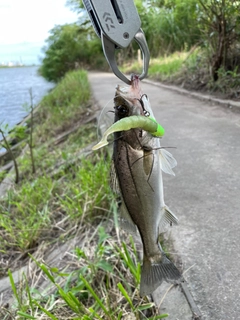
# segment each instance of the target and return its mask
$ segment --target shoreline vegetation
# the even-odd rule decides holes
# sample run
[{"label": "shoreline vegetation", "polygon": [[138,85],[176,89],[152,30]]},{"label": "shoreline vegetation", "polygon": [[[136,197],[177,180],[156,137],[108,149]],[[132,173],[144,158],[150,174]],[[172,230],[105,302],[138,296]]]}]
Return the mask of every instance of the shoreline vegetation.
[{"label": "shoreline vegetation", "polygon": [[0,69],[9,68],[20,68],[33,67],[37,67],[41,65],[35,64],[30,64],[24,65],[26,64],[18,65],[12,64],[14,65],[0,65]]},{"label": "shoreline vegetation", "polygon": [[[127,315],[139,319],[144,315],[150,319],[167,318],[167,314],[159,315],[153,303],[146,298],[139,297],[140,265],[138,251],[131,237],[119,229],[117,217],[117,202],[111,190],[109,181],[111,161],[108,149],[94,152],[90,149],[96,141],[96,106],[92,99],[86,70],[69,71],[50,93],[43,98],[38,109],[33,118],[33,156],[35,160],[35,173],[32,173],[31,154],[26,142],[22,148],[26,151],[17,158],[19,169],[20,181],[11,188],[0,200],[0,253],[1,257],[0,272],[0,284],[4,279],[12,285],[4,293],[0,310],[1,319],[9,319],[123,319]],[[20,277],[16,282],[15,272],[21,268]],[[119,233],[123,233],[120,238]]]}]

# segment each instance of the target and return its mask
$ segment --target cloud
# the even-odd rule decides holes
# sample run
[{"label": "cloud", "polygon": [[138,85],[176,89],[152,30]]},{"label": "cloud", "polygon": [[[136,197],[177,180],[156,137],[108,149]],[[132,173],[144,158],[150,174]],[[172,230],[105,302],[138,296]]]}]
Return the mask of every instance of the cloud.
[{"label": "cloud", "polygon": [[59,24],[71,23],[77,21],[77,14],[69,10],[65,5],[65,0],[43,0],[39,1],[27,0],[16,0],[2,1],[0,0],[0,7],[5,9],[0,10],[0,43],[5,44],[25,42],[33,42],[44,41],[49,35],[48,31],[56,25]]}]

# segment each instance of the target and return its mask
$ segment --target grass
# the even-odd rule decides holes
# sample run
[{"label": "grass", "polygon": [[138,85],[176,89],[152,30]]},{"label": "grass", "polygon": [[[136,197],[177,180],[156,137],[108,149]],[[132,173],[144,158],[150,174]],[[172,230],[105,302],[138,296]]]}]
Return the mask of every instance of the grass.
[{"label": "grass", "polygon": [[41,125],[36,130],[36,135],[40,135],[42,138],[42,142],[43,142],[55,135],[71,127],[73,118],[75,122],[83,117],[87,112],[86,104],[88,103],[90,96],[90,88],[85,74],[82,70],[81,72],[68,72],[64,78],[60,82],[51,92],[51,93],[44,97],[41,103],[41,107],[39,111],[39,119],[41,119]]},{"label": "grass", "polygon": [[[189,53],[187,52],[177,52],[168,56],[167,56],[155,58],[150,60],[150,63],[148,72],[148,76],[152,78],[154,78],[161,81],[165,81],[175,77],[179,72],[183,66],[187,58]],[[141,73],[142,71],[142,65],[138,62],[136,60],[136,62],[125,65],[122,70],[126,73]]]},{"label": "grass", "polygon": [[[48,280],[52,287],[52,293],[41,295],[42,299],[38,299],[39,292],[32,293],[30,287],[25,283],[25,292],[19,292],[13,281],[11,272],[9,272],[14,295],[16,299],[17,315],[26,317],[23,319],[38,319],[41,315],[41,319],[125,319],[126,316],[136,319],[161,319],[167,317],[167,314],[158,315],[153,313],[154,308],[154,304],[146,299],[140,299],[138,292],[138,288],[140,276],[140,267],[133,242],[129,241],[128,244],[122,243],[112,236],[110,237],[104,226],[100,224],[90,236],[90,240],[96,241],[94,249],[89,241],[84,243],[84,248],[76,247],[73,252],[73,257],[72,261],[75,269],[71,272],[62,271],[55,267],[51,267],[39,262],[32,257],[41,272]],[[112,230],[108,224],[108,230]]]},{"label": "grass", "polygon": [[[111,158],[107,150],[93,153],[88,145],[96,140],[97,132],[95,123],[87,120],[96,111],[90,99],[90,91],[85,71],[70,72],[42,102],[35,123],[33,134],[34,147],[33,152],[35,158],[36,172],[32,174],[30,155],[28,151],[19,161],[20,183],[14,186],[4,199],[0,199],[0,277],[8,276],[11,284],[14,300],[11,306],[0,308],[1,319],[87,319],[125,319],[129,317],[136,319],[158,319],[167,317],[167,314],[159,315],[152,302],[139,297],[140,267],[137,250],[132,239],[128,235],[123,236],[124,242],[120,240],[117,219],[117,210],[115,197],[110,190],[109,182]],[[22,274],[20,283],[14,283],[13,271],[28,263],[31,271],[28,275]],[[78,128],[64,139],[55,143],[57,137],[77,124]],[[64,253],[61,259],[48,260],[49,253],[59,249],[57,255]]]},{"label": "grass", "polygon": [[[233,68],[235,69],[226,70],[222,66],[218,71],[218,80],[214,82],[211,75],[211,71],[209,59],[209,53],[205,50],[195,46],[188,51],[176,52],[167,56],[161,56],[150,60],[150,63],[148,73],[148,77],[155,80],[170,84],[178,85],[187,89],[211,93],[222,98],[239,99],[240,89],[240,77],[238,65]],[[142,62],[140,63],[135,60],[126,63],[121,69],[122,73],[132,74],[130,73],[142,74]],[[235,54],[231,59],[229,57],[229,67],[237,59],[238,55]]]},{"label": "grass", "polygon": [[[51,233],[49,226],[54,225],[56,215],[61,216],[67,213],[72,218],[78,218],[88,210],[94,215],[94,205],[98,205],[102,197],[109,193],[107,179],[103,180],[99,173],[107,174],[108,167],[103,162],[99,161],[99,155],[97,154],[83,160],[75,165],[71,164],[72,159],[81,148],[92,142],[96,136],[96,129],[93,123],[83,126],[79,125],[79,129],[73,134],[70,139],[65,141],[59,146],[54,146],[53,141],[58,132],[83,119],[86,113],[91,111],[88,107],[90,91],[85,72],[74,72],[67,75],[59,85],[41,102],[42,106],[38,115],[38,124],[34,130],[34,156],[36,160],[37,174],[31,174],[31,159],[28,151],[23,158],[18,161],[22,179],[20,184],[15,186],[15,190],[8,193],[8,198],[0,203],[1,212],[0,219],[0,251],[6,256],[11,256],[13,252],[22,254],[32,250],[41,239]],[[57,165],[59,175],[54,180],[52,173]],[[93,197],[93,206],[83,204]],[[67,90],[71,87],[72,91],[67,95]],[[44,119],[43,124],[39,119]],[[59,108],[63,112],[57,112]]]},{"label": "grass", "polygon": [[187,53],[185,52],[181,52],[183,53],[175,53],[169,56],[160,58],[158,59],[153,59],[151,62],[149,69],[149,74],[150,78],[152,76],[159,79],[164,81],[165,80],[175,76],[181,69],[187,57]]}]

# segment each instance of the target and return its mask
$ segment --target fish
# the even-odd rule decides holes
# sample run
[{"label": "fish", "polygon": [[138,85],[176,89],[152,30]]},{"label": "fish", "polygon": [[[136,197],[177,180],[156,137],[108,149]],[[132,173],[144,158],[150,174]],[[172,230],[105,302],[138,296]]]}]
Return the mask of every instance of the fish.
[{"label": "fish", "polygon": [[[140,82],[138,76],[132,74],[131,81],[131,85],[127,87],[117,85],[114,101],[114,123],[111,129],[107,130],[103,136],[102,142],[97,145],[95,149],[106,145],[108,135],[114,132],[113,154],[113,158],[115,182],[115,191],[120,193],[121,199],[121,213],[127,229],[139,233],[143,244],[143,260],[141,268],[140,295],[145,296],[150,294],[159,287],[164,280],[170,283],[176,283],[181,280],[182,276],[180,272],[165,254],[159,242],[159,236],[163,231],[166,225],[174,225],[178,224],[178,219],[175,215],[166,205],[164,201],[162,171],[170,174],[174,174],[173,169],[177,164],[171,153],[160,146],[160,138],[164,133],[162,126],[158,135],[155,126],[144,124],[150,121],[158,125],[153,113],[149,100],[146,94],[142,94]],[[131,119],[134,124],[131,125]]]}]

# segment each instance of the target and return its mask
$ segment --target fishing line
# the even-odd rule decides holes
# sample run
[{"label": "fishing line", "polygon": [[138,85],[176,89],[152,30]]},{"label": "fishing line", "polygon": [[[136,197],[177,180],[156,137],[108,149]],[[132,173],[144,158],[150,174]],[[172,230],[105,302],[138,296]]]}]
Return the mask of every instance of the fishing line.
[{"label": "fishing line", "polygon": [[177,147],[163,146],[156,148],[151,148],[151,150],[156,150],[165,149],[172,148],[177,149]]},{"label": "fishing line", "polygon": [[[106,116],[107,113],[114,112],[114,110],[109,110],[105,112],[105,111],[108,106],[110,102],[114,102],[113,99],[112,97],[106,104],[103,109],[102,109],[98,118],[97,135],[97,139],[99,140],[101,136],[101,128],[106,126],[109,124],[105,122],[109,122],[108,121],[104,121],[105,119],[103,121],[103,117]],[[110,126],[113,122],[113,118],[112,120],[111,117],[106,117],[106,120],[109,120],[110,123],[111,120],[111,122]],[[106,112],[105,113],[105,114],[102,113]]]},{"label": "fishing line", "polygon": [[[115,95],[113,99],[112,97],[105,105],[103,109],[102,109],[98,118],[97,134],[97,138],[99,141],[101,136],[101,128],[107,127],[113,124],[114,123],[114,119],[113,118],[109,116],[107,117],[106,115],[110,113],[111,113],[115,114],[114,107],[113,105],[112,110],[110,110],[106,111],[107,107],[108,107],[110,102],[112,102],[114,106],[115,104],[114,102],[115,98],[120,97],[122,98],[120,94],[119,95]],[[102,130],[102,131],[106,131],[104,130],[106,129]],[[105,120],[104,118],[105,116]]]},{"label": "fishing line", "polygon": [[148,156],[152,155],[153,157],[153,159],[149,175],[148,176],[147,182],[150,187],[154,193],[154,189],[153,188],[149,182],[149,180],[152,174],[154,162],[154,155],[151,151],[150,153],[151,150],[147,150],[149,152],[148,154],[144,154],[144,155],[140,157],[131,164],[131,169],[135,163],[136,164],[139,160],[140,160]]},{"label": "fishing line", "polygon": [[148,99],[147,95],[145,94],[143,94],[140,99],[135,98],[137,99],[135,100],[138,100],[140,103],[143,110],[144,115],[147,117],[151,116],[150,115],[149,111],[146,110],[144,106],[144,103],[142,99],[144,96]]},{"label": "fishing line", "polygon": [[131,169],[136,162],[150,155],[152,155],[153,157],[153,159],[151,169],[148,177],[147,182],[154,193],[154,190],[152,186],[150,185],[149,180],[151,176],[153,168],[154,163],[154,155],[151,151],[154,149],[150,147],[148,150],[147,147],[144,147],[139,139],[137,134],[135,133],[137,132],[134,132],[138,141],[140,146],[141,146],[141,149],[149,152],[148,154],[144,154],[144,155],[140,157],[131,164]]}]

